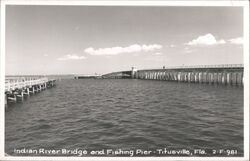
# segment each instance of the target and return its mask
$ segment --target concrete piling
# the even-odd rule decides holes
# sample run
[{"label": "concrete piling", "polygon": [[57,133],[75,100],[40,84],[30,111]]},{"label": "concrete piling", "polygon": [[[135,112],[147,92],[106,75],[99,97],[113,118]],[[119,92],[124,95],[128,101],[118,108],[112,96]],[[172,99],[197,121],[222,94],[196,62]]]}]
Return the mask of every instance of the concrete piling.
[{"label": "concrete piling", "polygon": [[186,70],[180,71],[170,71],[166,70],[162,71],[146,71],[148,72],[137,70],[138,74],[137,79],[148,79],[166,81],[186,82],[191,83],[199,83],[210,84],[237,85],[243,85],[243,72],[239,72],[223,71],[219,72],[207,71],[196,71],[198,70],[192,71],[184,71]]},{"label": "concrete piling", "polygon": [[235,85],[237,84],[237,73],[232,73],[232,84]]}]

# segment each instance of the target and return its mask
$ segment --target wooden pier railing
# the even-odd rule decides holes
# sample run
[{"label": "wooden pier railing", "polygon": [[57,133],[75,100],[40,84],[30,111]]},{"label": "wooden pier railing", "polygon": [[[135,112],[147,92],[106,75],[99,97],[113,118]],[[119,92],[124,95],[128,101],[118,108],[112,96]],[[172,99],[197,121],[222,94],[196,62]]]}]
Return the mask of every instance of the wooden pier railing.
[{"label": "wooden pier railing", "polygon": [[31,79],[19,80],[5,80],[5,91],[8,91],[18,89],[29,87],[33,86],[34,85],[43,84],[49,81],[49,79],[47,78],[42,78],[38,79],[30,78]]},{"label": "wooden pier railing", "polygon": [[20,77],[15,78],[6,78],[5,81],[5,105],[12,102],[23,101],[23,98],[28,96],[32,94],[35,94],[42,91],[43,90],[53,87],[55,84],[56,79],[50,79],[46,77],[40,77],[36,78],[32,77],[28,78],[28,77]]}]

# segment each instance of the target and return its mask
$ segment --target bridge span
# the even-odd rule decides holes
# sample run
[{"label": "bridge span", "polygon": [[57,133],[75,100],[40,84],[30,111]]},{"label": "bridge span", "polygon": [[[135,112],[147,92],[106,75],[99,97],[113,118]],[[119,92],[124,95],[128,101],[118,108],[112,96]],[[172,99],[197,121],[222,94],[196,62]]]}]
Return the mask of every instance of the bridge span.
[{"label": "bridge span", "polygon": [[188,66],[166,67],[168,68],[163,67],[162,69],[150,69],[138,70],[134,68],[131,69],[133,70],[128,71],[124,71],[108,73],[109,74],[102,75],[102,78],[117,79],[121,79],[125,78],[134,79],[155,80],[170,81],[180,82],[199,83],[214,84],[237,85],[243,85],[244,83],[244,68],[243,64],[224,64],[222,65],[206,65],[192,66]]}]

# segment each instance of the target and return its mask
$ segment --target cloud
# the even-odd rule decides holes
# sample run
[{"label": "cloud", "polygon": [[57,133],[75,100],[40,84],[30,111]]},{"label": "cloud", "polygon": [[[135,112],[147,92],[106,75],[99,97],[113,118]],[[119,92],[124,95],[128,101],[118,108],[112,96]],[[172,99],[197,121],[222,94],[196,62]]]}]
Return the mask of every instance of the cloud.
[{"label": "cloud", "polygon": [[158,53],[154,53],[153,55],[162,55],[162,53],[156,52]]},{"label": "cloud", "polygon": [[228,40],[231,44],[235,44],[239,45],[243,44],[243,38],[241,37],[237,37],[239,38],[235,38]]},{"label": "cloud", "polygon": [[152,56],[152,55],[148,57],[143,58],[145,59],[143,60],[150,61],[159,62],[163,63],[167,61],[167,59],[161,56]]},{"label": "cloud", "polygon": [[185,47],[184,50],[185,53],[192,53],[194,50],[195,52],[195,50],[188,48],[190,47]]},{"label": "cloud", "polygon": [[43,54],[44,57],[50,56],[47,54]]},{"label": "cloud", "polygon": [[61,61],[70,60],[77,60],[86,59],[86,57],[84,56],[79,56],[75,54],[67,54],[69,55],[64,55],[64,56],[57,59],[57,60]]},{"label": "cloud", "polygon": [[129,53],[145,51],[145,52],[157,50],[162,48],[162,46],[157,44],[147,45],[141,45],[136,44],[126,47],[119,47],[103,48],[95,49],[91,47],[85,49],[84,51],[89,54],[92,55],[116,55],[124,53]]},{"label": "cloud", "polygon": [[169,46],[172,48],[176,47],[176,45],[172,44]]},{"label": "cloud", "polygon": [[216,40],[214,36],[212,34],[208,33],[208,34],[201,36],[197,37],[199,38],[194,39],[187,43],[184,44],[187,45],[194,46],[201,45],[213,45],[224,44],[226,43],[225,40],[221,39],[222,40]]}]

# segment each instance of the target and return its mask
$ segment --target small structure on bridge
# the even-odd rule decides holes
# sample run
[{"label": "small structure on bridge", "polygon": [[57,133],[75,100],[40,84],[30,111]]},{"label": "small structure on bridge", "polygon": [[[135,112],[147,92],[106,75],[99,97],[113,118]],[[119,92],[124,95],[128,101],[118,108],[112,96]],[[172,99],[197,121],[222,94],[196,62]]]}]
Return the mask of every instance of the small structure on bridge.
[{"label": "small structure on bridge", "polygon": [[136,67],[132,67],[131,76],[132,79],[135,79],[136,77],[137,71]]},{"label": "small structure on bridge", "polygon": [[27,97],[33,94],[35,94],[42,91],[48,88],[55,86],[55,79],[49,79],[45,77],[41,78],[32,78],[22,77],[24,78],[6,79],[5,82],[5,105],[6,105],[11,102],[14,102],[23,101],[24,97]]}]

